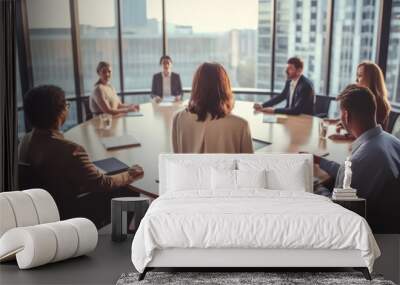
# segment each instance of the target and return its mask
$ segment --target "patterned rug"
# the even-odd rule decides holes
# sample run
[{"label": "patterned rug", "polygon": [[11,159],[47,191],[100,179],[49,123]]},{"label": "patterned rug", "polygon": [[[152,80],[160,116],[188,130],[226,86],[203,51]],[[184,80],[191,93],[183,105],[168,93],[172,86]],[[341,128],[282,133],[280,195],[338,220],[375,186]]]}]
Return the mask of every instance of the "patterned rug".
[{"label": "patterned rug", "polygon": [[305,284],[344,285],[363,284],[396,285],[393,282],[385,280],[380,276],[372,275],[373,281],[366,280],[361,272],[148,272],[144,280],[138,281],[139,273],[132,273],[122,274],[116,284],[119,285],[131,285],[138,284],[142,285],[149,284],[155,284],[159,285],[168,284],[177,285],[192,284],[235,285],[233,284],[242,285],[248,284],[289,285]]}]

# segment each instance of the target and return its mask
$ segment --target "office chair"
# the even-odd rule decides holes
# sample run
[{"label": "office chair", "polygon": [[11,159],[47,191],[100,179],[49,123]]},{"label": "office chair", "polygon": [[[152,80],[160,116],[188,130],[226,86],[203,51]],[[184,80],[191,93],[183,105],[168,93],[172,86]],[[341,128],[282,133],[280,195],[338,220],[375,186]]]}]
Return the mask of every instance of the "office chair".
[{"label": "office chair", "polygon": [[397,112],[392,110],[391,112],[390,110],[388,121],[388,126],[387,131],[395,136],[400,139],[400,112]]},{"label": "office chair", "polygon": [[89,120],[93,118],[93,115],[90,109],[89,100],[88,96],[87,98],[86,96],[82,101],[84,105],[85,113],[85,121]]},{"label": "office chair", "polygon": [[316,95],[315,99],[314,108],[314,116],[321,118],[325,118],[328,117],[331,99],[332,100],[334,99],[328,96],[322,96]]}]

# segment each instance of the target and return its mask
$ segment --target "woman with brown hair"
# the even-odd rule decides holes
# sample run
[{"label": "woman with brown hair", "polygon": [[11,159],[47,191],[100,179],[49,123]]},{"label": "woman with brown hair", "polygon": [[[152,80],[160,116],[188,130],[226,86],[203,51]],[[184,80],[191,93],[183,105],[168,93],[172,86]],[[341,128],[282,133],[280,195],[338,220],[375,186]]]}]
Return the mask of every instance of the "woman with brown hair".
[{"label": "woman with brown hair", "polygon": [[376,114],[376,119],[377,123],[381,125],[384,130],[387,130],[388,119],[391,107],[388,100],[388,96],[383,74],[379,66],[372,62],[368,61],[364,61],[358,65],[357,70],[357,83],[364,87],[368,87],[372,92],[375,96],[376,101],[377,105]]},{"label": "woman with brown hair", "polygon": [[234,97],[228,75],[223,66],[217,63],[204,63],[197,69],[193,80],[191,97],[187,108],[177,113],[173,118],[172,135],[173,152],[178,153],[253,153],[252,141],[248,122],[244,119],[230,113],[234,106]]},{"label": "woman with brown hair", "polygon": [[[357,67],[356,81],[358,85],[369,88],[375,96],[377,106],[376,111],[376,122],[381,125],[383,130],[387,130],[388,124],[388,119],[391,108],[388,99],[387,91],[384,79],[383,73],[378,65],[370,61],[362,61]],[[343,126],[341,122],[336,125],[336,133],[329,136],[332,140],[353,140],[356,138],[349,134],[339,134],[343,128]]]},{"label": "woman with brown hair", "polygon": [[95,88],[90,98],[89,102],[91,111],[94,115],[98,115],[104,113],[114,115],[123,114],[129,112],[135,112],[139,110],[139,105],[133,104],[126,104],[122,103],[116,92],[114,88],[110,83],[111,75],[112,72],[110,63],[102,61],[100,61],[96,69],[99,79],[95,84]]}]

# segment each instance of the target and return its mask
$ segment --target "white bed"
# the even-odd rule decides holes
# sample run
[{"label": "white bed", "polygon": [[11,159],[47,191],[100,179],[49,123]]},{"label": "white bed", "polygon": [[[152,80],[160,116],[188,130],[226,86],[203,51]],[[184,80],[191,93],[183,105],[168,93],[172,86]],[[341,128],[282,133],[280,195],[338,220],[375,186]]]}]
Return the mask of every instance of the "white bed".
[{"label": "white bed", "polygon": [[367,278],[372,270],[374,261],[380,254],[379,250],[367,222],[360,216],[332,202],[327,198],[310,193],[312,189],[312,157],[308,155],[187,155],[165,154],[160,156],[159,164],[160,184],[160,197],[153,202],[137,230],[132,246],[132,262],[143,278],[148,268],[161,267],[347,267],[364,268],[364,273]]}]

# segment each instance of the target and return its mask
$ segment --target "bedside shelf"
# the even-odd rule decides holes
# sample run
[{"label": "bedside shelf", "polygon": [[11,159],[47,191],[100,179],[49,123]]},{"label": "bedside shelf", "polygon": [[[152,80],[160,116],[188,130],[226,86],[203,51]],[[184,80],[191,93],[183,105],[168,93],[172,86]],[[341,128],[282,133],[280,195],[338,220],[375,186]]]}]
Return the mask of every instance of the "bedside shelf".
[{"label": "bedside shelf", "polygon": [[350,210],[356,213],[364,218],[366,218],[366,200],[362,198],[356,198],[354,199],[332,199],[333,202],[338,204],[345,208]]}]

